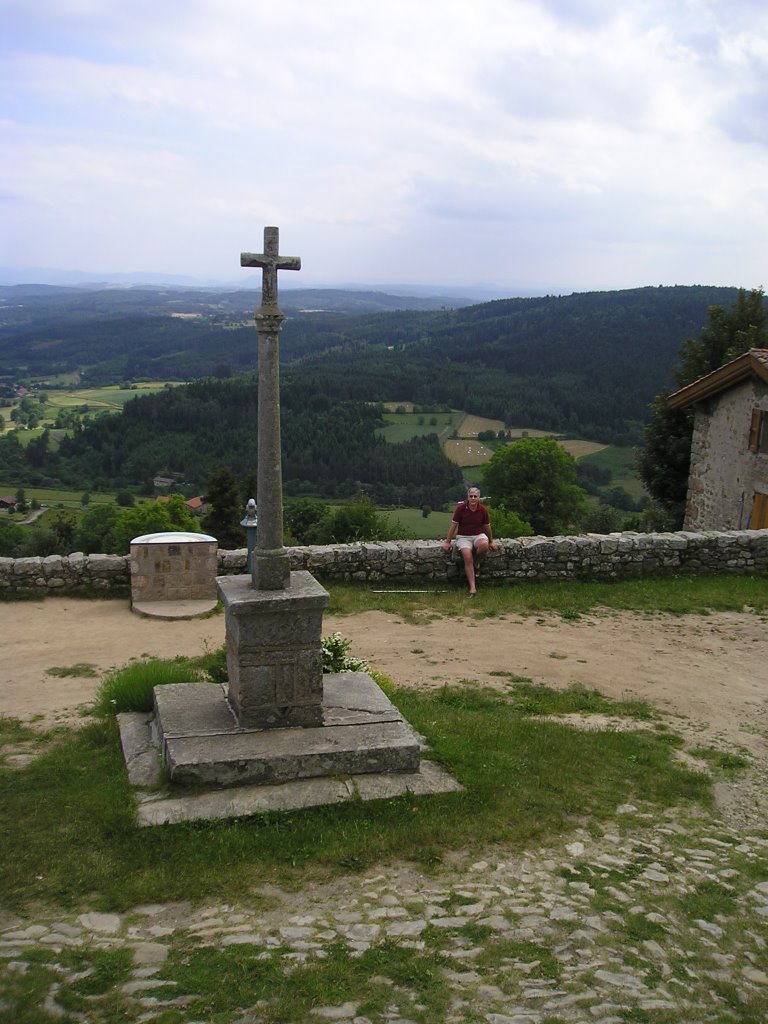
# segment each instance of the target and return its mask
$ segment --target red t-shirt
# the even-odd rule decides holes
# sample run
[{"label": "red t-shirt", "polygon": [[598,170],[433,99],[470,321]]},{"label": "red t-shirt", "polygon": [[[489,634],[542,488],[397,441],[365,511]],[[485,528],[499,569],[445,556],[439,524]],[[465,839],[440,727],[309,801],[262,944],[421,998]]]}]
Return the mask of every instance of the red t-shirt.
[{"label": "red t-shirt", "polygon": [[482,503],[478,503],[473,512],[466,501],[462,501],[457,505],[451,520],[458,525],[457,533],[461,536],[475,536],[485,532],[490,523],[488,510]]}]

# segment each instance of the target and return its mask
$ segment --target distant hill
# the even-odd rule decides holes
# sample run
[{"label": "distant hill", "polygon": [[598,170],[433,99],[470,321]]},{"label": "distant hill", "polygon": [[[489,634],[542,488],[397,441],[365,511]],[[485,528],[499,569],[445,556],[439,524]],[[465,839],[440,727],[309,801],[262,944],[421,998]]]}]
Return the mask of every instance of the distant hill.
[{"label": "distant hill", "polygon": [[[205,315],[221,312],[251,314],[260,302],[260,279],[255,273],[248,288],[207,288],[153,284],[116,286],[107,282],[75,285],[23,284],[0,285],[0,308],[14,317],[13,311],[25,306],[28,316],[46,316],[58,311],[63,314],[86,313],[119,314],[123,313],[166,314],[180,309]],[[434,310],[471,305],[476,299],[452,294],[399,295],[371,289],[294,288],[280,289],[280,305],[285,313],[299,313],[307,310],[350,314],[385,312],[407,309],[418,310]]]},{"label": "distant hill", "polygon": [[[414,308],[421,300],[342,290],[282,290],[281,303],[287,316],[281,337],[281,354],[290,380],[310,387],[329,401],[413,401],[423,405],[440,404],[503,420],[507,424],[555,430],[613,443],[637,443],[650,401],[670,382],[677,354],[686,337],[698,337],[712,305],[732,306],[738,290],[697,285],[495,300],[481,304]],[[256,337],[252,316],[259,292],[190,289],[144,288],[90,290],[20,286],[0,288],[0,375],[43,379],[78,368],[84,383],[101,384],[141,378],[179,380],[236,376],[255,367]]]}]

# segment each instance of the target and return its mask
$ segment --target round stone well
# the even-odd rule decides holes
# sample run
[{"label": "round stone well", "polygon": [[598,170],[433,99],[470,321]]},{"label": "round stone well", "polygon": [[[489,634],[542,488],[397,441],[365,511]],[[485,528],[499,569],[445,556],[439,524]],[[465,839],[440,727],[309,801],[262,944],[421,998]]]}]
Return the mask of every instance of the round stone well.
[{"label": "round stone well", "polygon": [[143,535],[132,539],[130,547],[131,571],[131,606],[135,613],[164,618],[192,617],[206,614],[215,608],[218,598],[216,586],[217,564],[217,539],[209,535],[182,531],[170,531]]}]

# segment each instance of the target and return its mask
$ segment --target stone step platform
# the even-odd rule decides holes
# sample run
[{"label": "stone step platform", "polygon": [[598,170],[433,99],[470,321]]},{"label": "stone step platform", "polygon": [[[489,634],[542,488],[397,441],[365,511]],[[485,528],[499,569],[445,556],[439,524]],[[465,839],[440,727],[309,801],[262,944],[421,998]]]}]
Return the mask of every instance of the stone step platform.
[{"label": "stone step platform", "polygon": [[[342,673],[323,676],[323,725],[318,727],[264,730],[240,729],[222,688],[216,684],[194,683],[156,687],[154,715],[134,713],[117,716],[130,782],[137,790],[139,825],[149,825],[199,819],[232,817],[276,810],[290,810],[357,799],[387,799],[410,792],[416,795],[455,791],[461,788],[449,774],[431,762],[421,760],[422,739],[376,684],[366,673]],[[171,785],[159,790],[163,762]]]},{"label": "stone step platform", "polygon": [[318,727],[258,730],[239,728],[221,687],[215,684],[172,684],[155,688],[155,720],[161,752],[173,786],[220,786],[272,784],[315,777],[363,774],[377,772],[414,772],[419,768],[420,738],[370,677],[363,673],[344,673],[324,678],[323,725]]}]

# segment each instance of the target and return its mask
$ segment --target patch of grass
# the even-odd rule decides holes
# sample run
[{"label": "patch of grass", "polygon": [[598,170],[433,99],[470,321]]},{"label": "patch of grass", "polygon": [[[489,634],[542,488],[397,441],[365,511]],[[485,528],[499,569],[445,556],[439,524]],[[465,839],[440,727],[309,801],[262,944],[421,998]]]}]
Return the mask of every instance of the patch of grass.
[{"label": "patch of grass", "polygon": [[510,684],[523,683],[533,683],[532,678],[503,670],[495,670],[488,673],[491,677],[497,677],[506,678]]},{"label": "patch of grass", "polygon": [[718,915],[730,916],[737,910],[737,903],[734,893],[719,882],[710,879],[706,879],[697,885],[692,892],[684,894],[680,899],[680,905],[684,914],[693,919],[701,919],[712,922]]},{"label": "patch of grass", "polygon": [[622,927],[628,942],[635,943],[647,940],[659,940],[665,937],[667,931],[665,927],[657,922],[652,921],[643,913],[630,913],[625,916]]},{"label": "patch of grass", "polygon": [[6,1024],[53,1024],[55,1018],[42,1008],[52,985],[57,979],[56,973],[47,966],[34,964],[25,964],[24,969],[11,969],[4,966],[0,996],[0,1019]]},{"label": "patch of grass", "polygon": [[129,980],[132,972],[132,950],[128,947],[112,949],[65,950],[56,958],[62,963],[82,976],[71,982],[72,990],[82,996],[89,996],[103,994]]},{"label": "patch of grass", "polygon": [[77,663],[70,666],[54,666],[45,670],[47,675],[64,678],[68,677],[89,678],[97,677],[98,672],[95,666],[90,663]]},{"label": "patch of grass", "polygon": [[645,721],[655,719],[656,713],[647,702],[640,700],[612,701],[596,691],[577,684],[561,690],[532,683],[528,680],[523,679],[514,684],[510,693],[505,696],[519,712],[529,715],[600,714],[622,716]]},{"label": "patch of grass", "polygon": [[734,778],[743,773],[749,766],[749,761],[740,755],[708,747],[697,747],[690,750],[691,755],[706,762],[715,770],[720,772],[728,778]]},{"label": "patch of grass", "polygon": [[[106,950],[102,949],[54,950],[38,947],[23,953],[20,959],[24,970],[3,972],[3,1009],[12,1008],[12,1016],[3,1016],[0,1008],[0,1019],[18,1024],[52,1024],[56,1021],[95,1020],[103,1021],[136,1020],[129,999],[118,988],[132,977],[133,955],[129,948]],[[45,998],[55,990],[55,1005],[49,1010],[43,1009]]]},{"label": "patch of grass", "polygon": [[401,508],[391,509],[381,508],[378,512],[394,527],[397,523],[403,528],[404,536],[419,539],[443,539],[447,533],[451,520],[453,511],[434,510],[425,518],[421,509],[413,508]]},{"label": "patch of grass", "polygon": [[96,696],[94,711],[100,715],[113,715],[128,711],[151,711],[153,706],[152,690],[155,686],[178,683],[198,682],[208,678],[198,661],[180,657],[169,661],[153,658],[134,662],[105,676]]},{"label": "patch of grass", "polygon": [[0,744],[9,744],[14,743],[40,740],[41,734],[25,725],[19,720],[10,716],[0,715]]},{"label": "patch of grass", "polygon": [[761,613],[768,611],[768,575],[749,576],[678,576],[662,579],[644,579],[610,582],[564,581],[530,582],[482,580],[476,599],[469,609],[463,578],[448,584],[419,586],[426,593],[410,594],[379,592],[382,588],[376,585],[324,581],[330,595],[329,614],[351,614],[371,610],[381,610],[417,622],[419,615],[434,614],[448,616],[487,613],[490,608],[498,614],[532,615],[546,611],[571,618],[607,610],[678,614],[705,614],[709,611],[741,611],[748,609]]},{"label": "patch of grass", "polygon": [[670,747],[653,732],[586,732],[545,721],[531,721],[512,697],[464,686],[432,693],[388,688],[392,698],[415,728],[426,737],[432,756],[449,768],[465,788],[462,792],[419,798],[409,794],[399,798],[216,821],[139,829],[134,822],[132,793],[128,785],[115,721],[108,716],[59,736],[30,765],[11,771],[0,767],[0,818],[14,822],[14,829],[0,830],[0,889],[7,905],[18,907],[39,899],[69,906],[87,897],[98,908],[123,909],[141,902],[223,897],[234,890],[249,891],[253,878],[289,883],[402,858],[430,867],[453,849],[481,849],[496,841],[523,847],[612,817],[618,804],[633,800],[659,809],[689,801],[711,803],[710,779],[674,764]]},{"label": "patch of grass", "polygon": [[550,950],[539,944],[528,941],[519,941],[497,937],[485,940],[482,952],[474,961],[477,967],[492,973],[494,969],[512,963],[535,964],[527,974],[528,977],[558,981],[561,976],[560,964]]},{"label": "patch of grass", "polygon": [[[245,1006],[257,1007],[258,1018],[266,1023],[304,1020],[313,1008],[353,1001],[361,1003],[358,1010],[361,1015],[382,1014],[388,1007],[397,1006],[398,1016],[412,1017],[416,1003],[421,1007],[418,1019],[426,1024],[438,1024],[445,1019],[450,993],[449,986],[443,976],[444,958],[436,951],[411,949],[386,941],[356,956],[340,942],[327,946],[326,957],[287,967],[280,949],[266,951],[256,946],[239,945],[221,949],[187,947],[179,949],[163,967],[156,980],[169,979],[169,989],[153,988],[150,993],[156,997],[173,997],[181,993],[194,998],[185,1008],[185,1019],[206,1020],[230,1019],[229,1014]],[[387,984],[375,979],[386,978]]]}]

